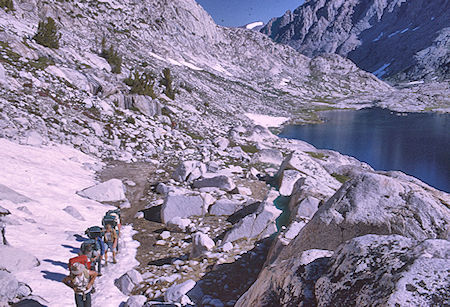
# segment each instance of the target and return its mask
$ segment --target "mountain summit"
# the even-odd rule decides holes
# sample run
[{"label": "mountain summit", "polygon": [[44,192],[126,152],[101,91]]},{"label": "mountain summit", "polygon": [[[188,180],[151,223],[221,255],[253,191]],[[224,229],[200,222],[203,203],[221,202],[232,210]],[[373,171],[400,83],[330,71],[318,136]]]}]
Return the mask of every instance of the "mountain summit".
[{"label": "mountain summit", "polygon": [[288,10],[282,17],[273,19],[260,31],[271,37],[274,41],[289,45],[304,54],[311,57],[326,53],[336,53],[349,58],[364,70],[369,71],[381,78],[401,80],[434,79],[448,79],[450,68],[449,60],[450,40],[450,2],[446,0],[427,1],[423,0],[350,0],[346,1],[338,0],[309,0],[292,12]]}]

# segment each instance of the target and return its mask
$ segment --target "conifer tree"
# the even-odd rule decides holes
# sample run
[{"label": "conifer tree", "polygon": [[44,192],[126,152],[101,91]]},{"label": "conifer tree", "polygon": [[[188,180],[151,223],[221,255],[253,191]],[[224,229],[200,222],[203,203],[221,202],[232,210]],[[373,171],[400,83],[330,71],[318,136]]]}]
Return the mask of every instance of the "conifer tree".
[{"label": "conifer tree", "polygon": [[46,47],[57,49],[59,48],[59,40],[61,36],[58,31],[56,24],[53,18],[48,17],[46,22],[41,20],[39,23],[37,32],[33,38],[36,42]]}]

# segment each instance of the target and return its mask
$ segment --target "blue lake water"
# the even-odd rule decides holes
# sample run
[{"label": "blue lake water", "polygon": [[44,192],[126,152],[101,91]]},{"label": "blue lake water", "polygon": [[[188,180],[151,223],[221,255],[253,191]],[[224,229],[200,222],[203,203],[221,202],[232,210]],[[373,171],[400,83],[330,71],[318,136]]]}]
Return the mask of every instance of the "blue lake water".
[{"label": "blue lake water", "polygon": [[367,163],[377,170],[398,170],[415,177],[430,185],[446,192],[450,192],[450,114],[422,113],[399,113],[379,108],[372,108],[355,111],[328,111],[320,113],[325,122],[321,124],[288,126],[281,132],[280,137],[299,139],[309,143],[320,149],[331,149],[356,158]]}]

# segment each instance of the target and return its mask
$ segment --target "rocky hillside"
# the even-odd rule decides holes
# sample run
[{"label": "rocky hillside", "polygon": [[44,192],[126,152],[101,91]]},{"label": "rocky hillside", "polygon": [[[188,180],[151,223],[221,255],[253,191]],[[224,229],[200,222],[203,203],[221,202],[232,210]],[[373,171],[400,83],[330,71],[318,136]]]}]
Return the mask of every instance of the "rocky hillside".
[{"label": "rocky hillside", "polygon": [[335,53],[349,58],[361,68],[372,73],[381,78],[393,79],[397,81],[427,79],[448,79],[450,72],[450,3],[445,0],[430,1],[422,0],[398,0],[376,1],[354,0],[349,1],[333,0],[309,0],[292,12],[288,10],[282,17],[273,19],[260,31],[271,37],[274,41],[291,46],[302,53],[310,57],[326,53]]}]

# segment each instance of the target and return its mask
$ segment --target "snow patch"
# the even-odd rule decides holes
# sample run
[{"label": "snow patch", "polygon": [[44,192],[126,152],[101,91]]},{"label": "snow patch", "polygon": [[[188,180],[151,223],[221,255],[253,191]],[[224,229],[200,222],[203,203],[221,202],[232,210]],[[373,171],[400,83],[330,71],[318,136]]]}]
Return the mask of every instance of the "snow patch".
[{"label": "snow patch", "polygon": [[383,36],[384,34],[385,33],[381,32],[378,37],[373,40],[373,42],[379,41]]},{"label": "snow patch", "polygon": [[256,125],[260,125],[264,127],[278,127],[280,126],[284,123],[290,119],[286,117],[277,117],[266,115],[250,113],[245,113],[244,115],[254,122]]},{"label": "snow patch", "polygon": [[247,25],[246,24],[246,29],[250,29],[249,30],[256,28],[254,27],[263,26],[264,24],[264,23],[260,21],[256,22],[254,22]]},{"label": "snow patch", "polygon": [[385,69],[391,65],[391,63],[390,63],[382,65],[380,68],[379,68],[373,72],[372,73],[379,78],[382,78],[386,73]]},{"label": "snow patch", "polygon": [[219,64],[215,64],[214,66],[211,66],[211,68],[219,72],[223,73],[228,76],[232,76],[233,75],[226,70]]},{"label": "snow patch", "polygon": [[396,31],[388,35],[388,38],[390,38],[400,33],[402,31],[399,30],[397,31]]},{"label": "snow patch", "polygon": [[[11,211],[11,218],[18,222],[13,225],[7,225],[6,238],[13,247],[24,249],[39,259],[40,266],[15,274],[17,279],[30,285],[34,294],[43,297],[49,302],[48,306],[74,306],[73,290],[64,285],[60,280],[68,274],[67,263],[69,258],[76,256],[81,243],[75,235],[83,235],[86,228],[95,225],[101,225],[101,219],[106,211],[113,207],[80,197],[75,192],[96,183],[94,171],[85,167],[86,163],[95,164],[101,162],[68,146],[62,145],[35,147],[20,145],[4,139],[0,139],[0,163],[2,167],[0,183],[32,200],[25,204],[30,214],[17,209],[20,205],[4,199],[0,201],[0,205]],[[94,306],[119,306],[126,298],[116,287],[112,286],[115,279],[138,264],[134,257],[139,243],[132,240],[133,231],[131,226],[124,226],[120,240],[121,250],[118,256],[118,264],[111,264],[96,281],[97,292],[94,297]],[[86,221],[80,221],[70,217],[63,209],[70,205],[78,210]]]}]

